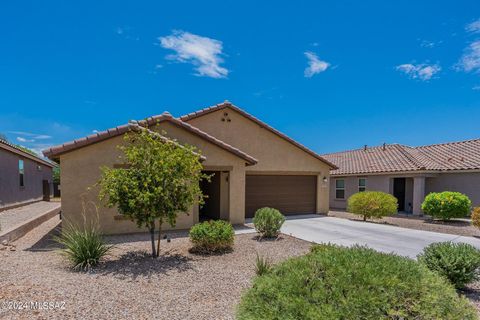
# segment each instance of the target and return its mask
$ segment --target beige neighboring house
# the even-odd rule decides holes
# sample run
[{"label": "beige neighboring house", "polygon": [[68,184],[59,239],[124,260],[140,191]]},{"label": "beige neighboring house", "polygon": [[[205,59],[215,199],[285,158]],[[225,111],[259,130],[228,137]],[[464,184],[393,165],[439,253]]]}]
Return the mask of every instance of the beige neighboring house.
[{"label": "beige neighboring house", "polygon": [[[202,164],[205,171],[214,174],[211,183],[202,183],[201,188],[208,197],[206,204],[201,208],[195,206],[189,211],[189,215],[181,215],[177,222],[177,228],[184,229],[203,219],[224,219],[236,224],[244,223],[245,218],[252,217],[256,209],[266,206],[278,208],[285,214],[328,213],[329,207],[329,171],[337,167],[312,151],[227,101],[220,104],[177,118],[167,113],[137,122],[142,126],[160,132],[170,139],[176,139],[179,143],[192,145],[198,148],[204,157]],[[99,204],[97,187],[86,191],[100,179],[100,166],[118,167],[119,150],[117,146],[123,143],[123,135],[130,130],[132,125],[127,124],[45,150],[44,155],[59,162],[61,169],[62,193],[62,211],[64,219],[76,223],[82,223],[82,203],[92,202]],[[128,233],[140,231],[134,223],[121,217],[116,209],[107,209],[99,205],[99,224],[104,234]],[[91,216],[95,213],[91,206],[87,206],[87,216]]]},{"label": "beige neighboring house", "polygon": [[337,166],[338,168],[331,171],[330,192],[330,208],[335,209],[345,209],[348,197],[357,192],[367,190],[382,191],[394,195],[398,200],[400,212],[412,213],[416,215],[422,214],[421,205],[426,195],[432,192],[453,191],[464,193],[472,200],[473,206],[480,206],[480,139],[415,147],[397,144],[385,144],[381,146],[371,147],[323,155],[323,157]]}]

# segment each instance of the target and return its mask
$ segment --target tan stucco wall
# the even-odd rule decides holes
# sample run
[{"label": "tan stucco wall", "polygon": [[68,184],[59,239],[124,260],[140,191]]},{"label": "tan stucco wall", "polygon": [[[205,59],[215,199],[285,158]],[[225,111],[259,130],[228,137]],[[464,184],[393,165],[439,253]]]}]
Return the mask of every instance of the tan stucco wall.
[{"label": "tan stucco wall", "polygon": [[480,206],[480,172],[471,172],[467,173],[443,173],[434,178],[427,178],[425,188],[426,194],[431,192],[454,191],[460,192],[466,194],[471,200],[473,206]]},{"label": "tan stucco wall", "polygon": [[[245,152],[259,160],[256,165],[246,167],[246,174],[290,174],[295,175],[302,174],[317,175],[319,180],[317,191],[317,213],[327,213],[329,205],[328,203],[329,193],[328,183],[323,183],[323,177],[329,178],[329,166],[302,150],[296,146],[233,110],[229,108],[216,111],[188,121],[192,125]],[[229,119],[231,121],[222,121],[222,118]],[[226,111],[229,116],[224,116]]]},{"label": "tan stucco wall", "polygon": [[[98,220],[101,231],[106,234],[130,233],[146,231],[146,229],[140,229],[131,221],[113,219],[118,213],[115,208],[106,208],[99,203],[98,196],[98,189],[94,188],[89,191],[87,189],[95,184],[100,177],[100,166],[112,166],[118,162],[119,151],[117,145],[123,143],[123,135],[67,153],[60,157],[62,189],[62,213],[64,220],[81,225],[83,221],[82,214],[82,203],[87,203],[86,215],[89,220],[96,219],[96,214],[92,203],[96,204],[99,209]],[[245,186],[244,173],[244,160],[184,130],[169,124],[162,124],[160,128],[167,131],[167,135],[176,139],[180,142],[197,146],[207,158],[203,164],[205,167],[226,168],[230,173],[229,181],[230,219],[233,223],[243,223]],[[198,206],[194,206],[190,211],[190,215],[180,214],[176,225],[177,229],[186,229],[198,221]],[[166,230],[170,227],[165,225]]]}]

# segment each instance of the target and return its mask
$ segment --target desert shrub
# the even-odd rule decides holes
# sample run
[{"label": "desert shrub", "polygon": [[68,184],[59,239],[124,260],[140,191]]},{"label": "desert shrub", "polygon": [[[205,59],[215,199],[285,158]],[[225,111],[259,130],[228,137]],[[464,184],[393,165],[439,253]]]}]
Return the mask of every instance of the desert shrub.
[{"label": "desert shrub", "polygon": [[283,224],[286,218],[281,214],[279,210],[272,208],[265,207],[257,210],[253,219],[253,221],[255,228],[263,237],[270,238],[277,237],[280,231],[280,229]]},{"label": "desert shrub", "polygon": [[256,274],[259,276],[261,276],[271,271],[272,267],[271,261],[268,258],[261,256],[257,253],[256,257],[255,268]]},{"label": "desert shrub", "polygon": [[193,244],[191,251],[201,253],[212,253],[228,251],[232,249],[234,241],[234,230],[231,224],[222,220],[212,220],[196,224],[191,228],[189,233],[190,239]]},{"label": "desert shrub", "polygon": [[480,266],[480,251],[471,245],[463,243],[441,242],[443,243],[434,243],[426,247],[418,257],[419,261],[433,271],[448,279],[456,288],[462,288],[467,284],[477,279],[478,277],[478,269]]},{"label": "desert shrub", "polygon": [[54,237],[55,241],[65,247],[59,251],[66,256],[71,263],[73,269],[87,271],[98,264],[103,257],[111,250],[112,246],[106,244],[97,228],[93,225],[88,224],[83,227],[78,227],[72,224],[67,224],[59,236]]},{"label": "desert shrub", "polygon": [[347,207],[347,211],[355,214],[363,216],[364,221],[368,218],[381,218],[385,216],[391,215],[397,212],[398,205],[397,200],[394,196],[383,192],[375,191],[365,191],[356,193],[349,197]]},{"label": "desert shrub", "polygon": [[364,247],[340,247],[329,245],[316,247],[307,255],[289,259],[273,267],[272,271],[254,279],[252,287],[243,295],[237,310],[237,319],[396,319],[477,319],[476,311],[464,297],[460,297],[455,290],[445,279],[413,260],[391,254],[380,253]]},{"label": "desert shrub", "polygon": [[452,192],[447,191],[439,193],[431,193],[426,196],[422,205],[422,209],[424,213],[436,218],[444,220],[448,220],[452,218],[459,218],[468,216],[470,212],[472,203],[469,198],[465,195],[458,192]]},{"label": "desert shrub", "polygon": [[471,217],[472,225],[478,228],[480,228],[480,207],[475,207],[472,211]]}]

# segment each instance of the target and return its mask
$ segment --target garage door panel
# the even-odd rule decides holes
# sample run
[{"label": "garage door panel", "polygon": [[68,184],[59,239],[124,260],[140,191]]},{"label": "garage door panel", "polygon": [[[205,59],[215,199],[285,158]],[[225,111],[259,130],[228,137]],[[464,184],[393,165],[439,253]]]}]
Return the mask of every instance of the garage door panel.
[{"label": "garage door panel", "polygon": [[271,207],[279,209],[283,214],[297,214],[314,213],[316,210],[316,190],[317,176],[266,176],[256,175],[246,176],[246,217],[252,217],[257,209],[263,207]]}]

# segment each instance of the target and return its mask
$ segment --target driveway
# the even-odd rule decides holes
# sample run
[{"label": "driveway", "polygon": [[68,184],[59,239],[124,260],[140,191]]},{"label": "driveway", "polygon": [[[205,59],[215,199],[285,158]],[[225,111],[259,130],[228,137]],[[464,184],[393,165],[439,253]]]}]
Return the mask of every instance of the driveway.
[{"label": "driveway", "polygon": [[343,219],[332,217],[314,215],[288,216],[282,228],[282,232],[307,241],[318,243],[331,243],[340,245],[349,246],[356,244],[365,245],[376,250],[389,253],[392,252],[403,256],[414,257],[421,252],[424,247],[432,243],[447,241],[469,243],[480,249],[480,240],[476,238],[426,231],[416,230],[381,224]]}]

